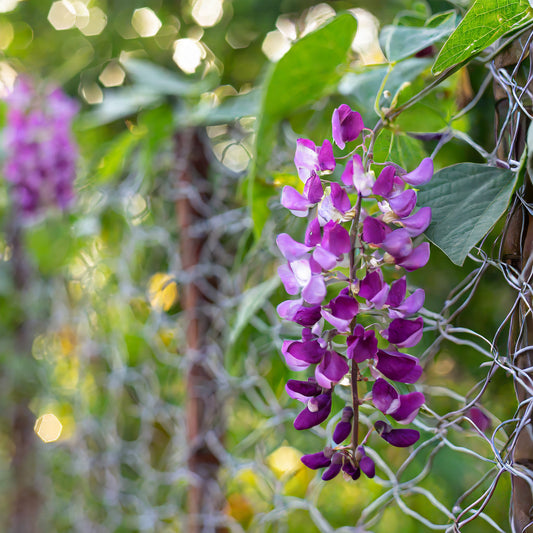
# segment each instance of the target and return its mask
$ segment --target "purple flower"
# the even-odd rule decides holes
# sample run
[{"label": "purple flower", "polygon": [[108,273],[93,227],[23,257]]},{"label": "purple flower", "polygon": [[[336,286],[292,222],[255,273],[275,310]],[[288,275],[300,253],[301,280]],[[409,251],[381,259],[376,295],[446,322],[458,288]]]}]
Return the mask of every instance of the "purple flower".
[{"label": "purple flower", "polygon": [[332,385],[338,383],[349,372],[349,367],[344,357],[332,350],[327,350],[322,359],[315,369],[315,378],[318,384],[327,389],[331,389]]},{"label": "purple flower", "polygon": [[383,241],[382,246],[384,250],[396,259],[401,259],[409,256],[413,249],[413,245],[411,239],[407,230],[400,228],[388,233]]},{"label": "purple flower", "polygon": [[410,429],[393,429],[390,425],[383,421],[376,421],[374,427],[380,436],[390,444],[396,447],[406,447],[410,446],[419,440],[420,434],[418,431]]},{"label": "purple flower", "polygon": [[393,189],[395,173],[395,166],[387,166],[382,170],[375,183],[372,190],[373,194],[387,198],[391,195]]},{"label": "purple flower", "polygon": [[365,172],[362,163],[361,157],[356,153],[351,160],[349,160],[342,174],[341,179],[346,186],[350,188],[355,188],[356,190],[361,196],[366,197],[372,194],[372,188],[374,184],[374,178],[372,173]]},{"label": "purple flower", "polygon": [[320,265],[308,258],[304,258],[293,261],[286,265],[281,265],[278,269],[278,274],[288,294],[295,295],[301,291],[303,299],[310,304],[316,304],[321,303],[326,294],[326,288],[324,278],[320,275],[321,269]]},{"label": "purple flower", "polygon": [[374,405],[382,412],[390,416],[400,423],[407,424],[411,422],[416,416],[425,399],[423,394],[419,392],[414,392],[402,395],[397,392],[395,388],[382,378],[378,378],[373,386],[372,393],[372,400]]},{"label": "purple flower", "polygon": [[328,469],[324,472],[322,476],[322,480],[327,481],[332,479],[338,475],[341,470],[343,463],[343,454],[339,452],[335,452],[331,459],[331,463]]},{"label": "purple flower", "polygon": [[490,428],[491,424],[490,418],[482,411],[478,407],[473,407],[468,411],[467,415],[477,428],[482,432],[486,432]]},{"label": "purple flower", "polygon": [[387,224],[380,220],[371,216],[367,216],[363,221],[363,225],[362,238],[365,242],[379,246],[381,245],[389,233],[392,231]]},{"label": "purple flower", "polygon": [[354,111],[346,104],[342,104],[340,107],[334,110],[332,118],[332,133],[333,139],[339,148],[344,149],[345,143],[355,140],[360,134],[364,127],[364,125],[360,114]]},{"label": "purple flower", "polygon": [[360,281],[358,295],[364,298],[374,306],[379,309],[382,308],[387,300],[389,292],[389,286],[384,282],[382,273],[380,269],[368,273],[363,280]]},{"label": "purple flower", "polygon": [[331,411],[331,390],[313,397],[308,402],[307,407],[299,413],[294,422],[295,429],[300,430],[308,429],[318,425],[327,419]]},{"label": "purple flower", "polygon": [[408,189],[394,197],[388,199],[389,204],[392,211],[400,218],[409,216],[413,210],[416,204],[417,196],[415,191],[411,189]]},{"label": "purple flower", "polygon": [[66,208],[73,200],[73,183],[76,176],[77,146],[73,138],[71,130],[72,121],[78,110],[78,104],[58,89],[39,94],[28,80],[19,77],[12,93],[7,97],[8,111],[4,138],[7,155],[4,169],[5,179],[12,184],[11,191],[15,205],[28,215],[34,215],[47,206],[56,206],[62,209]]},{"label": "purple flower", "polygon": [[402,175],[401,178],[407,183],[416,187],[428,183],[431,179],[433,175],[434,167],[433,162],[431,158],[424,158],[416,169],[407,174]]},{"label": "purple flower", "polygon": [[352,430],[352,426],[351,421],[353,417],[354,412],[352,407],[348,406],[343,409],[341,417],[341,421],[336,425],[333,435],[333,441],[337,444],[341,444],[350,434]]},{"label": "purple flower", "polygon": [[414,214],[408,217],[399,219],[396,222],[403,226],[412,238],[422,234],[426,230],[429,225],[431,221],[432,212],[430,207],[422,207]]},{"label": "purple flower", "polygon": [[311,140],[301,138],[297,140],[297,146],[295,154],[294,162],[301,180],[306,183],[311,176],[315,173],[324,172],[330,172],[334,170],[335,166],[335,160],[333,154],[331,143],[326,139],[319,149]]},{"label": "purple flower", "polygon": [[344,289],[339,296],[332,299],[327,307],[322,309],[322,317],[326,320],[341,333],[348,333],[350,330],[350,325],[353,319],[356,315],[358,311],[358,303],[353,297],[349,295],[348,290]]},{"label": "purple flower", "polygon": [[320,452],[306,455],[302,456],[300,460],[303,464],[309,468],[314,470],[325,467],[330,465],[331,463],[332,450],[325,450],[324,452]]},{"label": "purple flower", "polygon": [[317,396],[322,393],[322,389],[313,378],[309,378],[307,381],[291,380],[288,381],[285,387],[287,394],[292,398],[300,401],[305,404],[313,397]]},{"label": "purple flower", "polygon": [[398,352],[387,350],[383,350],[379,349],[377,353],[377,358],[376,369],[389,379],[404,383],[415,383],[420,377],[422,373],[422,367],[420,366],[416,357]]},{"label": "purple flower", "polygon": [[391,323],[387,329],[381,332],[382,336],[388,340],[392,344],[402,347],[411,347],[416,345],[420,340],[422,336],[423,320],[422,316],[414,320],[410,320],[402,318],[395,318]]},{"label": "purple flower", "polygon": [[311,306],[305,306],[302,298],[297,300],[288,300],[278,305],[277,310],[278,313],[281,318],[294,322],[305,327],[310,327],[317,323],[321,317],[321,308],[319,305]]},{"label": "purple flower", "polygon": [[366,330],[362,325],[357,324],[354,329],[354,334],[348,337],[347,342],[348,346],[347,351],[347,355],[349,359],[353,359],[356,363],[360,363],[368,359],[374,359],[377,354],[377,350],[378,342],[374,331],[370,329]]},{"label": "purple flower", "polygon": [[375,475],[375,465],[373,460],[369,457],[366,454],[363,446],[358,446],[357,448],[356,457],[358,460],[359,467],[362,472],[369,478],[373,478]]}]

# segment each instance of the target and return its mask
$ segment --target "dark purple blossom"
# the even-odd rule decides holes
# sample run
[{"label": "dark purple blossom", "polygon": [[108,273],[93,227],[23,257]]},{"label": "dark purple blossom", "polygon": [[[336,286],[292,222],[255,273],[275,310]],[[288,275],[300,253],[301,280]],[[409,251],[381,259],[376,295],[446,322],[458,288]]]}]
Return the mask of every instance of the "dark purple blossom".
[{"label": "dark purple blossom", "polygon": [[301,462],[309,468],[314,470],[328,466],[331,464],[331,460],[332,452],[330,449],[325,451],[312,454],[305,455],[300,458]]},{"label": "dark purple blossom", "polygon": [[416,392],[400,395],[393,386],[383,379],[378,378],[374,384],[372,391],[372,399],[373,403],[381,412],[390,416],[400,423],[409,424],[416,416],[419,409],[423,404],[425,400],[424,396],[421,392]]},{"label": "dark purple blossom", "polygon": [[349,372],[349,367],[344,357],[332,350],[327,350],[322,359],[315,369],[315,379],[323,388],[330,389],[335,384],[342,380],[342,378]]},{"label": "dark purple blossom", "polygon": [[331,396],[331,390],[313,397],[308,402],[307,407],[298,414],[294,422],[295,429],[302,430],[311,428],[320,424],[328,417],[331,411],[331,405],[332,401]]},{"label": "dark purple blossom", "polygon": [[418,431],[410,429],[393,429],[388,423],[381,421],[377,421],[374,426],[380,436],[390,444],[396,447],[407,447],[412,445],[419,440],[420,434]]},{"label": "dark purple blossom", "polygon": [[371,458],[366,455],[365,450],[363,446],[358,446],[356,454],[356,457],[358,460],[360,470],[369,478],[373,478],[375,475],[375,463]]},{"label": "dark purple blossom", "polygon": [[332,457],[330,466],[325,470],[322,476],[322,480],[326,481],[330,480],[337,476],[341,470],[343,463],[344,457],[342,453],[336,452]]},{"label": "dark purple blossom", "polygon": [[402,318],[397,318],[393,319],[388,328],[381,333],[383,337],[387,339],[392,344],[402,347],[411,347],[417,345],[422,336],[423,321],[422,317],[419,317],[414,320],[410,320]]},{"label": "dark purple blossom", "polygon": [[354,412],[352,407],[348,406],[343,409],[340,422],[336,426],[333,435],[333,441],[337,444],[341,444],[350,434],[352,430],[352,426],[351,421],[353,417]]},{"label": "dark purple blossom", "polygon": [[333,139],[339,148],[344,149],[345,143],[355,140],[360,134],[364,127],[364,125],[360,114],[354,111],[346,104],[342,104],[340,107],[334,110],[332,118],[332,133]]},{"label": "dark purple blossom", "polygon": [[348,337],[347,342],[348,347],[347,350],[347,355],[349,359],[353,359],[355,362],[360,363],[369,359],[374,359],[377,354],[378,341],[373,330],[371,329],[366,330],[362,325],[358,324],[354,327],[354,334]]},{"label": "dark purple blossom", "polygon": [[404,383],[415,383],[420,377],[422,373],[422,367],[420,366],[416,357],[403,353],[387,350],[383,350],[379,349],[376,356],[377,360],[376,367],[383,375],[392,380]]},{"label": "dark purple blossom", "polygon": [[409,173],[405,174],[401,176],[402,180],[411,185],[417,187],[424,184],[428,183],[432,178],[434,169],[433,162],[432,158],[424,158],[417,168]]}]

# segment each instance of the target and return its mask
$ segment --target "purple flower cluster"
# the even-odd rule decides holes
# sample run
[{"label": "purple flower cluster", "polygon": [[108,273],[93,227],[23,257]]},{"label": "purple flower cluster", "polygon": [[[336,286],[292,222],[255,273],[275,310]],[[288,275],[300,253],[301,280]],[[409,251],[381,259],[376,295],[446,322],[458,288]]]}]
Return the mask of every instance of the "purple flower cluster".
[{"label": "purple flower cluster", "polygon": [[34,215],[43,207],[53,205],[63,208],[67,207],[73,199],[73,182],[75,177],[77,154],[77,147],[71,132],[71,123],[78,110],[78,104],[57,88],[42,94],[37,92],[33,85],[27,80],[18,78],[12,93],[7,98],[8,107],[7,124],[4,134],[7,154],[4,170],[5,179],[12,184],[13,200],[17,207],[28,215]]},{"label": "purple flower cluster", "polygon": [[[335,446],[302,457],[302,463],[313,469],[325,468],[323,480],[332,479],[342,470],[346,476],[357,479],[361,471],[370,478],[375,474],[374,462],[365,453],[364,445],[374,431],[392,446],[407,447],[419,440],[418,430],[396,428],[380,419],[363,438],[359,439],[359,405],[367,402],[399,424],[411,424],[425,400],[421,392],[400,393],[390,381],[411,384],[420,378],[422,370],[417,358],[402,351],[416,345],[422,337],[423,319],[413,317],[424,304],[425,292],[419,288],[408,295],[406,278],[402,271],[413,271],[424,266],[429,258],[429,243],[416,244],[414,240],[424,232],[431,220],[431,210],[428,206],[416,210],[417,186],[427,183],[433,175],[433,162],[428,157],[415,169],[408,173],[394,165],[384,166],[377,178],[370,169],[372,161],[364,140],[342,159],[348,162],[338,171],[332,143],[327,139],[319,146],[307,139],[298,139],[294,162],[303,185],[301,191],[287,185],[283,190],[280,202],[296,216],[310,218],[303,241],[298,242],[285,232],[277,236],[277,245],[287,262],[279,267],[278,273],[288,294],[298,298],[285,301],[278,306],[279,316],[303,326],[301,339],[283,341],[282,352],[290,369],[300,371],[314,367],[313,375],[306,380],[288,380],[286,392],[305,406],[295,419],[294,426],[300,431],[323,423],[331,414],[333,393],[338,382],[351,383],[352,405],[345,406],[332,437]],[[334,110],[332,121],[332,140],[340,150],[366,133],[361,116],[345,104]],[[373,380],[372,392],[363,398],[359,397],[358,382]],[[343,444],[351,435],[351,443]]]}]

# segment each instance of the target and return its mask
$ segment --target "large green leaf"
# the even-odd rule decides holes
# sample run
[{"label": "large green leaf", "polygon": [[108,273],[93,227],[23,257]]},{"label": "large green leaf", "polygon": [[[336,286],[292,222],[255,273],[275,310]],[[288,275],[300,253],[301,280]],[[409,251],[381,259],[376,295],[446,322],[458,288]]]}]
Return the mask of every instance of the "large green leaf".
[{"label": "large green leaf", "polygon": [[455,14],[451,13],[435,27],[428,27],[427,25],[423,27],[401,26],[397,25],[393,26],[385,26],[381,32],[379,40],[385,55],[390,62],[398,61],[413,55],[436,42],[445,38],[455,29]]},{"label": "large green leaf", "polygon": [[198,96],[208,90],[213,88],[215,80],[211,77],[199,80],[184,76],[178,73],[164,68],[149,61],[130,58],[122,62],[129,76],[136,85],[147,89],[156,94],[165,95],[177,95],[186,97],[193,96]]},{"label": "large green leaf", "polygon": [[503,35],[532,21],[532,10],[527,0],[476,0],[459,25],[446,42],[440,52],[433,67],[433,71],[436,75],[444,70],[471,58],[486,48]]},{"label": "large green leaf", "polygon": [[394,132],[388,129],[382,129],[379,134],[374,145],[374,160],[381,162],[390,161],[399,165],[408,171],[410,171],[417,167],[420,161],[427,155],[424,150],[422,142],[407,135],[401,132]]},{"label": "large green leaf", "polygon": [[[289,51],[275,64],[271,68],[264,83],[263,96],[258,119],[254,164],[250,171],[248,185],[248,200],[250,208],[254,203],[256,177],[264,180],[264,170],[273,149],[279,122],[296,110],[315,101],[334,88],[341,74],[340,67],[346,60],[357,28],[356,19],[350,14],[341,14],[317,30],[307,35],[293,45]],[[255,215],[258,210],[252,211],[256,236],[260,234],[265,221]]]},{"label": "large green leaf", "polygon": [[462,265],[469,252],[478,241],[489,232],[492,227],[505,211],[510,199],[516,180],[516,175],[510,171],[481,164],[461,163],[443,169],[435,174],[431,182],[420,190],[418,196],[419,205],[432,207],[432,222],[426,233],[427,237],[445,253],[454,264]]}]

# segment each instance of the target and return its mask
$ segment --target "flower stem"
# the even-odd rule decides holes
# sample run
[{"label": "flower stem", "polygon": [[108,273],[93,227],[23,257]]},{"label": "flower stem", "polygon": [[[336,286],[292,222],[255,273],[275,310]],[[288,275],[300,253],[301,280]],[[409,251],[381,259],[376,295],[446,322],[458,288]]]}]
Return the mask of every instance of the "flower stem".
[{"label": "flower stem", "polygon": [[351,374],[351,378],[352,398],[354,414],[353,418],[352,435],[352,439],[351,446],[355,454],[356,449],[357,449],[359,437],[358,433],[359,419],[359,405],[358,384],[359,370],[358,365],[352,358]]},{"label": "flower stem", "polygon": [[350,239],[351,245],[349,261],[350,261],[350,282],[351,286],[355,281],[356,277],[356,271],[355,254],[357,246],[357,241],[359,221],[361,212],[361,196],[359,193],[358,195],[356,207],[356,213],[354,218],[350,229]]}]

